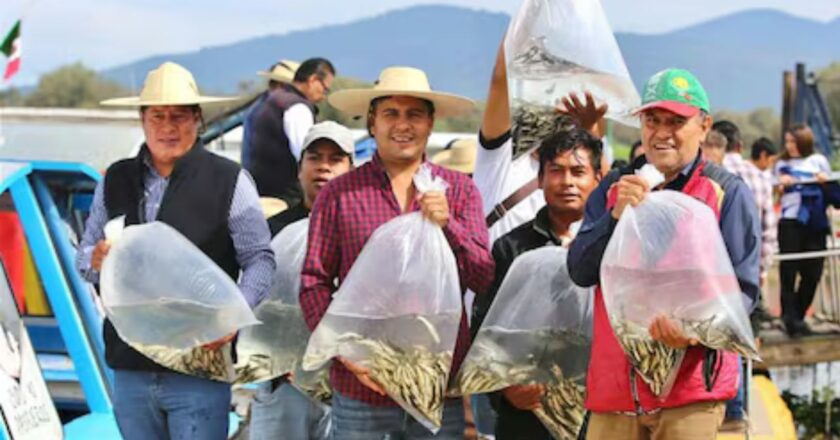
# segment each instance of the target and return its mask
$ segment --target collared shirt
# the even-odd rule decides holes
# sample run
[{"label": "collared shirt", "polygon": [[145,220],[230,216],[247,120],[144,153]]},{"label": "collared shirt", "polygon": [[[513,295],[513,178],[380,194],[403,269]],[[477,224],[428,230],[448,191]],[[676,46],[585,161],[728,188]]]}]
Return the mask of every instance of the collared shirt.
[{"label": "collared shirt", "polygon": [[283,121],[285,133],[289,141],[289,147],[291,152],[297,161],[300,162],[305,138],[310,129],[314,124],[315,117],[310,109],[306,104],[299,103],[291,106],[284,113]]},{"label": "collared shirt", "polygon": [[[275,265],[270,245],[270,235],[259,204],[259,199],[255,186],[247,172],[242,170],[239,174],[235,187],[228,220],[228,227],[236,253],[236,258],[242,270],[238,285],[249,305],[253,308],[267,295],[275,269]],[[96,244],[105,238],[103,229],[108,220],[108,215],[104,199],[104,178],[96,186],[92,205],[76,260],[77,267],[89,282],[98,283],[99,273],[91,268],[91,258]],[[156,219],[169,179],[160,175],[146,158],[146,172],[144,178],[145,205],[143,214],[145,219]]]},{"label": "collared shirt", "polygon": [[[738,281],[745,298],[745,304],[750,312],[755,305],[760,291],[759,285],[760,235],[758,214],[749,188],[739,179],[733,179],[724,189],[724,196],[720,214],[719,226]],[[593,286],[600,282],[600,270],[602,258],[617,223],[606,206],[609,188],[620,178],[621,173],[631,172],[646,163],[643,155],[627,168],[611,172],[590,195],[586,205],[583,225],[571,245],[567,262],[570,273],[576,284],[586,287]],[[681,191],[690,178],[691,172],[703,159],[699,155],[677,178],[665,185],[664,189]],[[706,167],[712,166],[707,162]]]},{"label": "collared shirt", "polygon": [[762,270],[766,271],[771,263],[770,259],[777,251],[777,218],[773,204],[773,191],[772,176],[769,171],[763,171],[759,169],[751,162],[746,160],[738,153],[727,153],[723,160],[723,166],[732,173],[742,178],[751,191],[758,208],[762,231]]},{"label": "collared shirt", "polygon": [[[311,211],[308,247],[302,275],[300,302],[307,325],[314,330],[325,314],[330,304],[335,288],[334,280],[343,281],[373,232],[384,223],[403,214],[380,158],[376,153],[373,160],[352,171],[336,178],[321,190]],[[429,163],[433,176],[439,176],[449,184],[446,194],[450,211],[450,219],[443,232],[455,256],[461,285],[483,294],[492,280],[494,265],[488,247],[488,237],[477,188],[467,176]],[[394,406],[393,400],[378,395],[362,384],[340,362],[333,362],[331,380],[334,389],[349,397],[375,406]],[[451,371],[457,371],[469,344],[469,336],[465,316],[462,317]],[[412,200],[406,211],[413,212],[421,210],[418,201]]]}]

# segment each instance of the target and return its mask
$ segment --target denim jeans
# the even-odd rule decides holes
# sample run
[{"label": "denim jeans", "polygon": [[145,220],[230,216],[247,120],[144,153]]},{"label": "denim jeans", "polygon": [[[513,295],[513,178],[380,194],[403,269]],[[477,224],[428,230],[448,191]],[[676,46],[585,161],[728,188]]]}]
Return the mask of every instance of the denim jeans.
[{"label": "denim jeans", "polygon": [[259,385],[256,395],[251,405],[250,440],[275,440],[279,439],[296,440],[324,440],[328,439],[331,421],[329,405],[316,403],[296,388],[288,383],[284,383],[271,392],[271,383],[267,382]]},{"label": "denim jeans", "polygon": [[475,394],[470,396],[474,422],[477,433],[486,438],[494,438],[494,434],[497,418],[496,412],[491,405],[488,394]]},{"label": "denim jeans", "polygon": [[113,399],[115,415],[120,432],[125,440],[225,440],[228,436],[229,414],[231,403],[231,390],[229,384],[171,372],[151,372],[124,370],[115,370]]},{"label": "denim jeans", "polygon": [[442,426],[437,434],[433,434],[400,407],[378,407],[369,405],[334,392],[332,402],[332,424],[331,440],[390,440],[463,439],[465,425],[463,401],[459,399],[449,399],[445,402]]},{"label": "denim jeans", "polygon": [[744,369],[741,356],[738,357],[739,371],[739,384],[736,396],[732,399],[726,402],[725,419],[728,420],[742,420],[744,416],[744,412],[746,381],[744,375]]}]

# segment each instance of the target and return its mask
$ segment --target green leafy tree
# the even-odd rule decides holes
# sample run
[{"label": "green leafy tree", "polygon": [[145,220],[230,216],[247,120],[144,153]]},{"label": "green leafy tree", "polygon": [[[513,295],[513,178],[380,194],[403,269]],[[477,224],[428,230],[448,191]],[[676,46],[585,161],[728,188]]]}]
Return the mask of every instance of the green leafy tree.
[{"label": "green leafy tree", "polygon": [[0,92],[0,106],[5,107],[15,107],[24,105],[24,100],[23,96],[19,90],[13,86],[8,89]]},{"label": "green leafy tree", "polygon": [[96,72],[80,63],[76,63],[60,67],[41,76],[36,88],[25,100],[26,106],[41,107],[89,108],[98,107],[101,100],[118,96],[124,96],[130,93],[116,82],[100,78]]}]

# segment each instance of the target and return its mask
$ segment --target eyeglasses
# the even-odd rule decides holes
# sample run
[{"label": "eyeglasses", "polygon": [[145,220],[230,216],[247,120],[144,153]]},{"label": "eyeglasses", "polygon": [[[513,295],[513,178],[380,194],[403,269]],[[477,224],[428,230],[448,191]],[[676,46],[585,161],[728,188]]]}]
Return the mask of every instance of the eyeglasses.
[{"label": "eyeglasses", "polygon": [[327,86],[323,78],[317,77],[316,77],[321,84],[324,90],[324,93],[325,95],[330,93],[331,92],[331,88]]}]

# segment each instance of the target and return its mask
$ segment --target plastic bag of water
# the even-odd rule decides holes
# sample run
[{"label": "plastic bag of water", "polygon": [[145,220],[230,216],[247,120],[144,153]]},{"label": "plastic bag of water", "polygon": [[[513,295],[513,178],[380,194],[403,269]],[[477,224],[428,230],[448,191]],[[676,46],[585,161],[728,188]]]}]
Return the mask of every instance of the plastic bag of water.
[{"label": "plastic bag of water", "polygon": [[[645,353],[663,348],[649,337],[648,328],[657,317],[666,317],[681,327],[687,337],[697,339],[703,346],[733,352],[755,359],[758,355],[748,316],[745,297],[742,293],[719,228],[717,217],[709,206],[688,195],[675,191],[666,190],[650,193],[637,207],[627,206],[618,222],[603,257],[601,268],[601,284],[605,306],[615,333],[634,365],[646,380],[656,382],[653,391],[661,397],[668,394],[670,377],[653,380],[650,374],[662,369],[646,358]],[[675,373],[680,362],[665,363]]]},{"label": "plastic bag of water", "polygon": [[517,114],[517,108],[524,106],[537,106],[552,111],[560,99],[575,91],[582,99],[585,91],[591,92],[598,105],[606,103],[610,106],[606,117],[633,126],[638,126],[638,120],[632,116],[632,111],[640,105],[640,98],[631,78],[599,0],[524,0],[517,14],[510,23],[505,41],[505,47],[512,114]]},{"label": "plastic bag of water", "polygon": [[169,225],[159,222],[126,227],[120,238],[112,247],[104,261],[101,276],[101,294],[106,313],[120,336],[128,343],[163,346],[180,349],[191,348],[215,341],[242,328],[259,323],[234,281],[208,257],[185,237]]},{"label": "plastic bag of water", "polygon": [[[419,211],[396,217],[377,228],[367,242],[337,291],[325,315],[311,336],[303,361],[304,370],[314,370],[338,355],[371,370],[371,378],[383,387],[390,397],[433,433],[441,427],[444,395],[462,311],[461,289],[455,257],[441,228],[423,217]],[[448,185],[442,179],[432,176],[430,167],[422,166],[413,179],[418,192],[445,191]]]}]

